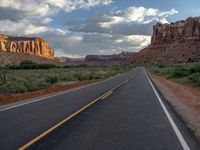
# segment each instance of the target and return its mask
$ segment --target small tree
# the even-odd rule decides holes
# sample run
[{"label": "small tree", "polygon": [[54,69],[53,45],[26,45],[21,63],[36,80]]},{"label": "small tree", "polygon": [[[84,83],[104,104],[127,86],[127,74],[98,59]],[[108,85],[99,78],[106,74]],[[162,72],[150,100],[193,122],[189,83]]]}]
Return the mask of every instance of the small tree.
[{"label": "small tree", "polygon": [[0,78],[1,84],[0,82],[1,86],[2,84],[6,84],[7,81],[6,76],[6,75],[8,71],[8,67],[4,67],[0,66]]}]

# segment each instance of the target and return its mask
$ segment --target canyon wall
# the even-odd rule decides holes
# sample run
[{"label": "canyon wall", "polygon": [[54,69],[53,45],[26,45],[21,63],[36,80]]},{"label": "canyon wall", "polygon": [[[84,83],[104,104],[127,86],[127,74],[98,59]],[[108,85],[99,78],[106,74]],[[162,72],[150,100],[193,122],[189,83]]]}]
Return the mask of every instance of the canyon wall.
[{"label": "canyon wall", "polygon": [[42,39],[37,37],[32,38],[26,37],[16,37],[12,36],[0,35],[0,51],[9,52],[19,53],[35,55],[36,56],[44,57],[50,59],[54,59],[54,51],[52,48],[48,47],[48,43]]},{"label": "canyon wall", "polygon": [[151,44],[147,47],[143,49],[133,56],[131,60],[132,63],[176,63],[195,62],[199,62],[200,60],[200,17],[189,17],[188,19],[175,22],[175,23],[166,24],[158,23],[157,24],[153,26],[153,34],[151,40]]}]

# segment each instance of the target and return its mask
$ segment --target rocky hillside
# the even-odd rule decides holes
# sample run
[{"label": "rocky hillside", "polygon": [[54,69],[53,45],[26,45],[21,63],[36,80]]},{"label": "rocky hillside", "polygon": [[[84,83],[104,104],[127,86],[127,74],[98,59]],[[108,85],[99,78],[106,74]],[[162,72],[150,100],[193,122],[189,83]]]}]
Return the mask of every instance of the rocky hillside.
[{"label": "rocky hillside", "polygon": [[19,62],[26,60],[30,60],[36,62],[40,64],[44,63],[48,63],[58,65],[62,65],[62,63],[56,60],[53,60],[42,57],[35,56],[30,54],[17,53],[9,52],[0,51],[0,64],[2,65],[11,64],[15,64],[17,65],[21,63]]},{"label": "rocky hillside", "polygon": [[174,63],[195,62],[199,62],[200,60],[200,17],[194,17],[196,18],[189,17],[188,19],[175,22],[176,23],[165,24],[157,23],[153,28],[153,33],[151,41],[151,44],[147,47],[143,49],[133,56],[130,61],[132,63]]}]

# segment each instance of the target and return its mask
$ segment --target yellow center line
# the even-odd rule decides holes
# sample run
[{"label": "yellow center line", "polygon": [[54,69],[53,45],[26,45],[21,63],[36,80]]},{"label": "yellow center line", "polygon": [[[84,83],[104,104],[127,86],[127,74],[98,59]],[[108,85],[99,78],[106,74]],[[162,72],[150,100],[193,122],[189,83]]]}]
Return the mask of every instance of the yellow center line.
[{"label": "yellow center line", "polygon": [[54,126],[50,128],[38,136],[36,137],[32,140],[23,146],[18,149],[19,150],[23,150],[27,148],[37,141],[45,136],[52,131],[66,122],[81,112],[96,102],[100,99],[100,97],[96,99],[85,106],[74,113],[63,120]]},{"label": "yellow center line", "polygon": [[54,130],[60,126],[65,123],[72,118],[87,108],[92,105],[96,102],[101,99],[104,99],[113,93],[113,90],[117,89],[119,87],[125,83],[125,81],[122,82],[118,85],[104,94],[94,100],[86,105],[86,106],[83,107],[69,116],[67,117],[63,120],[58,123],[50,128],[39,135],[37,136],[33,139],[24,145],[17,149],[20,150],[24,150],[26,149],[39,140]]},{"label": "yellow center line", "polygon": [[113,93],[113,91],[108,92],[105,96],[104,96],[100,99],[104,100],[105,99]]}]

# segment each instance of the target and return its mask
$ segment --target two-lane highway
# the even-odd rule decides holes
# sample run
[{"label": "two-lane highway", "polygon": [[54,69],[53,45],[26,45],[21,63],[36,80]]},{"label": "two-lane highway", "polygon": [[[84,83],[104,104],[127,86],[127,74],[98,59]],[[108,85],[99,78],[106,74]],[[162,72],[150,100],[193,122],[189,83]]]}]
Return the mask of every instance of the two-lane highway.
[{"label": "two-lane highway", "polygon": [[175,113],[162,98],[152,84],[145,72],[144,68],[136,68],[124,74],[122,74],[111,79],[79,89],[67,92],[30,103],[2,110],[0,110],[0,149],[2,150],[22,148],[23,149],[49,149],[90,150],[131,150],[135,149],[137,150],[146,149],[159,150],[163,149],[170,150],[188,149],[195,150],[200,148],[195,138]]}]

